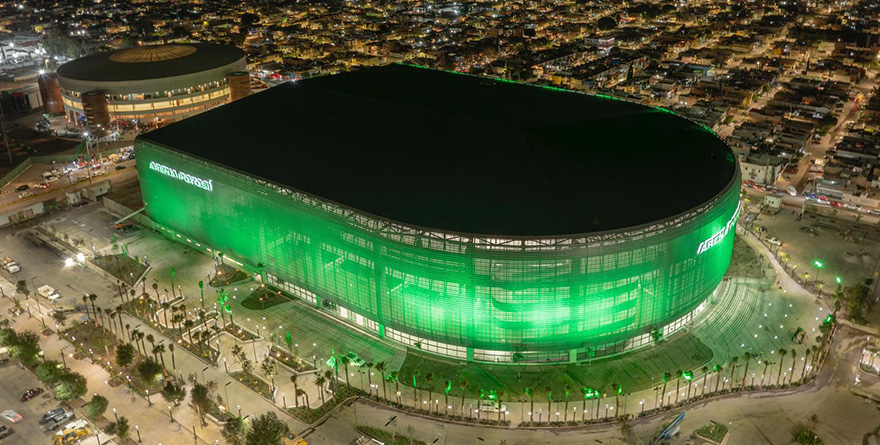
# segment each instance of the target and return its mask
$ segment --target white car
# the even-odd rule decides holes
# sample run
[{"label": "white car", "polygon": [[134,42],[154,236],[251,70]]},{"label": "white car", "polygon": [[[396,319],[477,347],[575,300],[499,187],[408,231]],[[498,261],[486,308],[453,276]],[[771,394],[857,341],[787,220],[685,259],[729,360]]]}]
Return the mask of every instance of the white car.
[{"label": "white car", "polygon": [[24,191],[18,195],[19,199],[23,199],[28,197],[33,196],[33,193],[29,191]]},{"label": "white car", "polygon": [[4,410],[0,415],[2,417],[8,420],[12,423],[17,423],[23,419],[22,415],[13,410]]}]

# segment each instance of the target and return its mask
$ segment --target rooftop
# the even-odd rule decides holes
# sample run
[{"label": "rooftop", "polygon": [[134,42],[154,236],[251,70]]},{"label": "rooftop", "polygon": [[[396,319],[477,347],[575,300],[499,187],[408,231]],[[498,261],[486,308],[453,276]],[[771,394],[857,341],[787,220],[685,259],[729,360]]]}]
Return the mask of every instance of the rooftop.
[{"label": "rooftop", "polygon": [[282,85],[143,135],[142,139],[253,175],[380,217],[410,225],[459,233],[516,236],[554,236],[615,230],[655,222],[689,210],[713,199],[734,179],[737,167],[731,150],[711,132],[674,114],[627,102],[416,67],[392,65]]},{"label": "rooftop", "polygon": [[203,71],[228,65],[244,58],[246,53],[236,47],[214,44],[194,43],[136,47],[99,53],[82,57],[61,65],[57,70],[58,75],[64,78],[88,81],[129,81],[155,79],[179,76]]}]

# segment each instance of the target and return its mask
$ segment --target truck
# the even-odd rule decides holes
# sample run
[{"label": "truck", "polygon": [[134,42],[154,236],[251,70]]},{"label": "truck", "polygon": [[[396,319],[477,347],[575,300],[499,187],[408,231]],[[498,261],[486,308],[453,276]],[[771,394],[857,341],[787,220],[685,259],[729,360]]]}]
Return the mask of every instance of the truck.
[{"label": "truck", "polygon": [[62,297],[56,292],[55,289],[47,285],[38,288],[39,295],[51,301],[54,301]]},{"label": "truck", "polygon": [[8,272],[13,274],[18,272],[21,270],[19,265],[13,260],[9,257],[5,257],[2,259],[0,259],[0,263],[2,263],[2,268]]},{"label": "truck", "polygon": [[89,427],[88,422],[82,419],[80,419],[69,423],[53,435],[52,441],[53,445],[69,445],[77,443],[84,439],[92,436],[93,434]]}]

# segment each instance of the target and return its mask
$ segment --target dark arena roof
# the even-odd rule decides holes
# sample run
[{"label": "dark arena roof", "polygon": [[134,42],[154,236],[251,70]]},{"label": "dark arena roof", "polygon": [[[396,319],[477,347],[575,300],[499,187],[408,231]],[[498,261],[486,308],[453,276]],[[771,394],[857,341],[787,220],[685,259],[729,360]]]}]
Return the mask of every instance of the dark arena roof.
[{"label": "dark arena roof", "polygon": [[569,235],[620,229],[658,221],[692,209],[716,197],[736,177],[737,165],[730,149],[711,132],[670,112],[622,101],[416,67],[392,65],[282,85],[146,134],[141,138],[371,214],[410,225],[459,233],[514,236]]},{"label": "dark arena roof", "polygon": [[223,45],[199,43],[187,43],[136,47],[99,53],[82,57],[61,65],[57,70],[58,75],[65,78],[87,81],[127,81],[146,80],[179,76],[203,71],[224,66],[245,58],[245,53],[237,47]]}]

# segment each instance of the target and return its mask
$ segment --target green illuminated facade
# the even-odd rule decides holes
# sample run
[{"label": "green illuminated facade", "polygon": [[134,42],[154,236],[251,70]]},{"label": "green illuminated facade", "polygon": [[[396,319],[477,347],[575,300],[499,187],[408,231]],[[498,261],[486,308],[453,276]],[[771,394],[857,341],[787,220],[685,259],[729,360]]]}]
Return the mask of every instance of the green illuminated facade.
[{"label": "green illuminated facade", "polygon": [[[506,362],[512,350],[522,352],[526,361],[567,361],[572,358],[586,358],[590,347],[598,355],[614,353],[652,341],[650,334],[687,316],[711,295],[727,270],[732,253],[733,229],[728,225],[739,209],[739,188],[731,185],[712,202],[672,220],[619,232],[593,234],[563,239],[494,239],[416,230],[352,212],[340,207],[141,140],[136,145],[140,180],[147,213],[168,236],[188,243],[204,243],[253,268],[263,263],[269,283],[332,311],[381,335],[409,344],[420,343],[423,350],[464,358]],[[211,191],[197,182],[174,177],[150,167],[153,162],[211,183]],[[719,241],[698,253],[702,244],[724,232]]]},{"label": "green illuminated facade", "polygon": [[[715,175],[718,187],[687,210],[672,212],[668,217],[615,230],[585,231],[581,234],[545,236],[479,235],[412,224],[370,213],[275,180],[262,179],[242,167],[212,160],[210,151],[193,154],[181,143],[170,143],[162,129],[136,141],[137,166],[147,215],[156,222],[158,229],[176,241],[221,252],[255,272],[261,264],[267,283],[382,337],[447,356],[476,361],[509,362],[516,351],[523,362],[565,362],[618,353],[652,343],[655,336],[669,334],[686,324],[714,292],[729,267],[739,206],[740,172],[727,146],[689,122],[687,130],[717,146],[714,161],[727,175]],[[684,119],[640,106],[621,104],[646,115],[642,120],[661,119],[659,129]],[[252,97],[168,127],[198,123],[220,110],[233,114]],[[639,202],[622,202],[628,211],[637,210]],[[568,97],[571,93],[543,92]],[[323,168],[317,161],[308,168]]]}]

